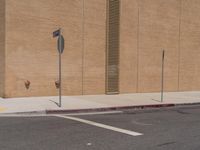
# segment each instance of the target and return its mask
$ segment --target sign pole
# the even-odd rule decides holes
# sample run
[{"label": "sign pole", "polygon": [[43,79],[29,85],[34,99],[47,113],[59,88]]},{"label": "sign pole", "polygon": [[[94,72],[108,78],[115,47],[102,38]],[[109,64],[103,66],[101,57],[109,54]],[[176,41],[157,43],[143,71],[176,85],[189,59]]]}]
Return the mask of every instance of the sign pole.
[{"label": "sign pole", "polygon": [[58,37],[57,43],[57,47],[59,55],[59,72],[58,70],[59,74],[59,78],[58,81],[59,79],[59,84],[56,85],[57,88],[59,88],[59,102],[58,106],[61,107],[62,103],[62,96],[61,98],[62,94],[62,85],[61,81],[62,75],[61,77],[62,69],[61,71],[62,67],[61,61],[61,56],[64,50],[64,37],[63,37],[61,32],[61,28],[59,28],[59,29],[53,32],[53,37],[55,37],[53,38]]},{"label": "sign pole", "polygon": [[[62,92],[61,94],[62,89],[61,91],[62,86],[60,85],[62,85],[61,82],[61,76],[62,78],[61,73],[61,64],[62,66],[61,61],[61,51],[59,54],[59,107],[61,107],[61,101],[62,97],[61,96]],[[61,28],[58,30],[60,30],[59,34],[59,38],[61,38]],[[59,42],[59,47],[61,50],[61,39]]]},{"label": "sign pole", "polygon": [[163,102],[163,98],[164,86],[164,60],[165,54],[165,50],[163,50],[162,53],[162,67],[161,80],[161,102]]}]

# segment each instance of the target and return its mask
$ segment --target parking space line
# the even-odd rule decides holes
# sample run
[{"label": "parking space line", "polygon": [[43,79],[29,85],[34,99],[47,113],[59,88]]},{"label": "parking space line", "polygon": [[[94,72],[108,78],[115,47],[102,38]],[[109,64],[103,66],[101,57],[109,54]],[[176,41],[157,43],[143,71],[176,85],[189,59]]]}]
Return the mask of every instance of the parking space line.
[{"label": "parking space line", "polygon": [[133,136],[139,136],[144,134],[128,130],[115,127],[99,123],[87,120],[74,117],[68,116],[58,115],[54,115],[54,116],[67,119],[71,120],[76,121],[87,124],[98,127],[114,131],[122,133]]}]

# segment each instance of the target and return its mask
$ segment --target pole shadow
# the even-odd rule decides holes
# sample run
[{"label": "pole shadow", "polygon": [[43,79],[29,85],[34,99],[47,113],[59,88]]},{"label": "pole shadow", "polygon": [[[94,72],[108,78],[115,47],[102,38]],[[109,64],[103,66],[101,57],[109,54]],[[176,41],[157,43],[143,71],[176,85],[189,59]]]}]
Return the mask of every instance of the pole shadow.
[{"label": "pole shadow", "polygon": [[57,105],[59,108],[59,103],[52,100],[48,100],[50,101]]}]

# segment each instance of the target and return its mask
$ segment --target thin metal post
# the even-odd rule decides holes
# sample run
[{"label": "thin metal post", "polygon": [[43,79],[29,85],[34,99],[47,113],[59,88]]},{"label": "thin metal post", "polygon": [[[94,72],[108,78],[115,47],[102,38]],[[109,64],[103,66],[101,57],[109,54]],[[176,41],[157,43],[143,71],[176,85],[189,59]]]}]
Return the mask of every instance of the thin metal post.
[{"label": "thin metal post", "polygon": [[161,79],[161,102],[163,102],[163,98],[164,86],[164,60],[165,54],[165,50],[163,50],[162,53],[162,66]]},{"label": "thin metal post", "polygon": [[[59,52],[59,107],[61,107],[61,98],[62,98],[61,96],[62,92],[61,94],[62,89],[61,91],[62,86],[60,85],[62,85],[61,82],[61,52]],[[59,42],[59,47],[61,50],[61,39]],[[59,38],[61,38],[61,30],[60,28]]]}]

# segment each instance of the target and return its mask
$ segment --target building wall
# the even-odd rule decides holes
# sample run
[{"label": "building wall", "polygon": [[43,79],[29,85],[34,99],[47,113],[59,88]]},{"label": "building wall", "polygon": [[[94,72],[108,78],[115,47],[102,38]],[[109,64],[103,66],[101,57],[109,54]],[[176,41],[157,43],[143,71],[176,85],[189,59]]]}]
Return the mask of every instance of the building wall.
[{"label": "building wall", "polygon": [[200,36],[199,28],[200,24],[200,2],[197,0],[169,0],[165,1],[161,0],[121,0],[121,24],[120,61],[120,93],[143,92],[156,92],[160,91],[161,85],[161,72],[162,50],[165,49],[164,91],[183,91],[200,90],[200,80],[199,76],[200,72],[200,62],[198,58],[200,54],[200,46],[199,42]]},{"label": "building wall", "polygon": [[0,97],[3,97],[4,95],[4,88],[5,72],[5,0],[0,0]]},{"label": "building wall", "polygon": [[[0,87],[0,93],[4,93],[5,97],[32,96],[58,95],[54,82],[58,79],[58,54],[56,46],[56,40],[52,36],[52,32],[60,27],[65,38],[65,49],[62,55],[62,61],[63,95],[100,94],[104,94],[106,82],[105,76],[106,56],[106,10],[107,0],[67,0],[63,1],[57,0],[36,0],[32,1],[22,0],[6,0],[6,28],[1,24],[0,27],[1,34],[6,33],[6,52],[4,55],[4,39],[0,38],[0,51],[1,55],[0,64],[3,66],[5,61],[7,67],[1,67],[0,72],[6,72],[5,87],[5,92]],[[200,89],[200,61],[198,58],[200,55],[200,46],[199,42],[200,36],[200,2],[197,0],[169,0],[165,1],[161,0],[121,0],[120,5],[120,75],[119,83],[120,87],[120,93],[149,92],[156,92],[160,91],[161,85],[161,66],[162,50],[165,49],[165,54],[164,91],[188,91]],[[30,89],[26,89],[24,83],[27,79],[31,82]],[[0,86],[3,87],[4,73],[0,74]],[[0,0],[1,7],[5,5],[3,4],[4,0]],[[0,15],[4,14],[1,8]],[[5,18],[0,17],[1,20]]]},{"label": "building wall", "polygon": [[[60,27],[63,27],[63,34],[65,38],[65,49],[62,55],[62,81],[63,95],[76,95],[98,93],[104,93],[105,89],[105,66],[105,35],[106,1],[90,0],[67,0],[63,1],[57,0],[51,0],[47,2],[46,0],[36,0],[32,1],[22,0],[18,1],[14,0],[7,0],[6,10],[7,16],[6,21],[7,31],[6,29],[7,38],[6,61],[6,72],[7,76],[6,81],[6,97],[21,96],[32,96],[53,95],[57,95],[58,90],[56,90],[54,83],[58,78],[58,54],[56,46],[56,39],[52,38],[52,32]],[[31,83],[30,88],[27,90],[23,84],[28,79]]]},{"label": "building wall", "polygon": [[[54,0],[55,1],[37,0],[32,1],[22,0],[18,1],[14,0],[7,0],[7,17],[6,19],[7,31],[6,68],[7,77],[6,82],[6,97],[23,96],[56,95],[58,91],[55,87],[55,81],[58,80],[58,54],[56,44],[57,40],[52,37],[52,32],[60,27],[63,27],[63,34],[65,38],[65,50],[62,56],[62,60],[63,84],[63,94],[66,95],[81,94],[82,72],[82,20],[82,2],[79,0],[68,0],[64,1]],[[31,82],[29,91],[25,88],[24,83],[27,79]]]},{"label": "building wall", "polygon": [[180,32],[181,36],[180,43],[180,50],[181,48],[180,55],[180,62],[179,81],[179,90],[182,91],[191,90],[189,91],[196,90],[200,90],[200,38],[200,1],[196,0],[182,0],[181,7],[182,5],[181,14],[181,19]]},{"label": "building wall", "polygon": [[105,67],[106,45],[106,0],[84,0],[84,22],[83,31],[84,29],[83,36],[84,39],[83,52],[83,94],[104,94],[105,92]]},{"label": "building wall", "polygon": [[176,91],[178,87],[178,72],[179,38],[179,32],[180,0],[169,0],[165,1],[161,0],[151,0],[153,1],[145,0],[140,0],[139,5],[139,35],[138,40],[139,40],[138,68],[139,66],[138,73],[138,92],[155,92],[160,90],[161,84],[161,73],[162,51],[164,48],[166,52],[165,61],[165,90],[170,91]]},{"label": "building wall", "polygon": [[139,8],[138,5],[137,0],[122,0],[120,6],[121,4],[120,17],[120,70],[120,93],[128,93],[137,92],[137,82],[138,76],[137,78],[138,62],[138,33],[139,35],[138,29],[139,25],[138,24],[138,18],[139,20],[138,12]]},{"label": "building wall", "polygon": [[166,53],[165,60],[165,90],[170,91],[178,91],[178,81],[179,47],[179,39],[180,5],[180,0],[167,0],[169,1],[155,0],[150,1],[148,0],[121,0],[121,24],[120,61],[120,93],[141,92],[155,92],[160,90],[161,84],[161,73],[162,51],[164,48]]}]

